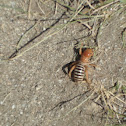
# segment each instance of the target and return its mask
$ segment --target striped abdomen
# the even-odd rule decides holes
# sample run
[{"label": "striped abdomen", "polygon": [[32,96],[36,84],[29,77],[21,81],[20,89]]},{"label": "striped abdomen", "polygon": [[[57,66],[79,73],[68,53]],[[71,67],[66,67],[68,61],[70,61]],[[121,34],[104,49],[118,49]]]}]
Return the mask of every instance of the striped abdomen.
[{"label": "striped abdomen", "polygon": [[79,81],[83,81],[85,70],[84,64],[81,62],[79,62],[76,66],[76,68],[74,70],[74,80],[75,82]]}]

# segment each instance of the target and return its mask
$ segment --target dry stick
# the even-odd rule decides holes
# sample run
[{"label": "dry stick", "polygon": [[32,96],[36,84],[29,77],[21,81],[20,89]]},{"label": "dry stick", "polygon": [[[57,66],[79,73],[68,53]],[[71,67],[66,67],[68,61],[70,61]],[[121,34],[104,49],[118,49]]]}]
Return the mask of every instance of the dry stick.
[{"label": "dry stick", "polygon": [[18,43],[16,49],[17,51],[20,47],[20,43],[21,45],[22,40],[32,29],[36,27],[36,26],[39,22],[39,21],[38,19],[37,23],[35,23],[33,27],[27,31],[25,33],[21,38]]},{"label": "dry stick", "polygon": [[11,93],[10,91],[5,97],[2,102],[3,104],[7,98],[8,98]]},{"label": "dry stick", "polygon": [[117,99],[123,103],[126,104],[126,102],[125,102],[113,94],[112,92],[108,91],[109,95],[110,94]]},{"label": "dry stick", "polygon": [[51,0],[44,0],[46,1],[39,0],[44,4],[45,4]]},{"label": "dry stick", "polygon": [[80,23],[80,24],[84,25],[89,29],[91,30],[93,28],[89,25],[87,24],[95,19],[91,19],[87,21],[84,21],[84,22],[80,19],[75,19],[75,21]]},{"label": "dry stick", "polygon": [[55,16],[57,13],[58,5],[56,1],[55,4]]},{"label": "dry stick", "polygon": [[104,8],[116,3],[120,1],[118,0],[114,2],[112,2],[110,3],[100,7],[99,8],[94,10],[91,14],[92,15],[98,11]]},{"label": "dry stick", "polygon": [[45,15],[45,13],[41,7],[39,3],[39,1],[37,1],[37,4],[41,12]]},{"label": "dry stick", "polygon": [[31,16],[30,11],[31,13],[31,6],[32,0],[29,0],[29,4],[28,11],[28,18],[29,20]]},{"label": "dry stick", "polygon": [[94,24],[93,22],[93,28],[91,30],[93,38],[95,36],[96,36],[97,33],[96,32],[98,19],[94,17],[94,22],[93,20]]},{"label": "dry stick", "polygon": [[89,8],[95,9],[90,3],[88,0],[86,0],[87,4],[91,7]]},{"label": "dry stick", "polygon": [[[46,40],[50,37],[54,35],[60,31],[62,29],[59,30],[58,31],[51,34],[46,37],[32,46],[31,47],[27,49],[23,52],[14,57],[9,59],[10,60],[16,59],[21,56],[28,51],[39,45],[41,43]],[[67,24],[62,28],[63,29],[65,27],[67,27],[65,26],[69,24]]]},{"label": "dry stick", "polygon": [[116,103],[118,102],[112,101],[113,103],[120,107],[120,104]]},{"label": "dry stick", "polygon": [[117,96],[120,100],[119,96],[125,96],[126,94],[120,94],[116,95],[116,97],[113,97],[112,101],[113,99],[113,103],[115,99],[118,99],[116,98]]},{"label": "dry stick", "polygon": [[105,88],[104,89],[104,93],[106,96],[108,100],[110,98],[110,94],[107,92]]},{"label": "dry stick", "polygon": [[108,106],[104,96],[104,93],[101,91],[102,98],[106,106],[107,109],[108,107]]},{"label": "dry stick", "polygon": [[[75,15],[70,19],[70,23],[78,15],[78,13],[80,13],[83,8],[83,7],[81,7],[83,3],[83,1],[81,3],[78,8],[80,8],[79,10],[77,9],[78,11],[76,11]],[[81,7],[81,8],[80,7]]]},{"label": "dry stick", "polygon": [[105,122],[105,126],[106,126],[109,119],[109,114],[107,114],[106,121]]},{"label": "dry stick", "polygon": [[[124,101],[123,101],[112,93],[113,92],[108,91],[109,95],[112,95],[113,97],[114,98],[109,100],[111,101],[119,106],[119,104],[114,101],[114,99],[118,99],[120,101],[124,103]],[[107,96],[106,92],[104,92],[104,93],[106,94],[106,98]],[[124,93],[124,95],[125,95],[125,94]],[[119,94],[119,96],[120,96],[120,95]],[[126,104],[126,103],[125,102],[125,104]],[[112,106],[111,105],[111,107],[112,107]]]},{"label": "dry stick", "polygon": [[95,103],[96,102],[100,99],[101,95],[97,95],[99,96],[95,99]]},{"label": "dry stick", "polygon": [[121,124],[121,122],[117,113],[116,107],[114,105],[113,108],[114,112],[115,111],[117,119],[118,119],[119,124]]},{"label": "dry stick", "polygon": [[83,22],[80,20],[79,22],[87,27],[87,28],[91,30],[93,28],[91,26],[84,22]]},{"label": "dry stick", "polygon": [[16,123],[14,122],[10,125],[12,126]]},{"label": "dry stick", "polygon": [[113,110],[113,108],[110,102],[108,103],[107,103],[111,110]]},{"label": "dry stick", "polygon": [[[73,18],[71,18],[73,19],[69,21],[72,21],[74,18],[75,16],[76,17],[79,12],[82,12],[80,11],[84,8],[83,7],[81,8],[80,7],[82,6],[83,2],[82,2],[78,8],[79,8],[80,8],[80,9],[79,10],[78,12],[77,10],[77,14],[76,12]],[[83,22],[84,25],[90,29],[92,28],[88,25],[84,23]]]}]

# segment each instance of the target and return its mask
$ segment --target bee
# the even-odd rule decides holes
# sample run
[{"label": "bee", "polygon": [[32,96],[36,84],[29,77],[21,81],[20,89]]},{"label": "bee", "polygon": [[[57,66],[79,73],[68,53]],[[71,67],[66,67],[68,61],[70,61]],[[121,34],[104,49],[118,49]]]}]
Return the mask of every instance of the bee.
[{"label": "bee", "polygon": [[88,49],[90,48],[86,49],[83,53],[82,50],[82,48],[80,48],[79,51],[80,59],[77,61],[75,61],[70,65],[71,67],[68,74],[71,79],[73,74],[73,80],[76,82],[80,82],[84,81],[84,75],[86,75],[86,79],[85,77],[87,83],[90,85],[91,82],[88,78],[88,66],[90,65],[95,67],[97,65],[93,64],[89,64],[90,62],[89,61],[90,59],[93,55],[94,54],[93,49]]}]

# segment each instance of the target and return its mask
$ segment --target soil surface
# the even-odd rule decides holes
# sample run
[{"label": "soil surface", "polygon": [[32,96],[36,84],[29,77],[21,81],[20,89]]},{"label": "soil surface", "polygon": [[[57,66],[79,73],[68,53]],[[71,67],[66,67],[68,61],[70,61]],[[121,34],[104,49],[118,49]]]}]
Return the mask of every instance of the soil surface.
[{"label": "soil surface", "polygon": [[[99,126],[104,125],[106,119],[104,119],[101,111],[101,107],[90,100],[79,106],[77,106],[92,94],[87,89],[88,84],[84,83],[80,84],[76,84],[67,76],[67,64],[75,60],[76,55],[74,50],[75,46],[78,42],[81,42],[88,46],[96,46],[95,55],[92,60],[97,65],[96,69],[91,67],[89,71],[89,77],[92,82],[92,85],[98,82],[107,87],[111,87],[118,81],[126,85],[126,47],[122,38],[122,34],[125,32],[126,26],[126,10],[119,11],[100,24],[97,34],[97,39],[86,42],[85,39],[89,33],[88,29],[80,23],[71,23],[63,29],[59,28],[61,24],[68,22],[64,13],[65,9],[59,9],[54,15],[55,5],[53,1],[48,2],[48,4],[42,5],[40,2],[38,6],[36,2],[31,3],[31,12],[28,16],[26,13],[28,6],[28,1],[12,0],[0,0],[0,55],[1,59],[12,58],[12,60],[1,60],[0,63],[0,125],[3,126]],[[37,42],[41,42],[37,46],[33,47]],[[60,31],[55,34],[54,33],[60,29]],[[54,34],[50,36],[46,38],[49,34]],[[75,106],[75,110],[71,111]],[[41,6],[42,10],[38,7]],[[17,57],[14,60],[13,57]],[[15,51],[16,53],[12,55]]]}]

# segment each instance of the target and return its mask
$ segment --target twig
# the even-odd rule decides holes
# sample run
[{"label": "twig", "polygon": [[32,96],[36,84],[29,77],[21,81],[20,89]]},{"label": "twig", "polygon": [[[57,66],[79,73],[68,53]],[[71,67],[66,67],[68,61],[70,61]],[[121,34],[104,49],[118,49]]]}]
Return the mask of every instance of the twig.
[{"label": "twig", "polygon": [[56,34],[63,29],[69,24],[71,23],[69,21],[68,23],[63,25],[61,28],[62,29],[57,30],[57,31],[50,34],[38,42],[36,43],[32,46],[24,51],[20,53],[16,53],[16,56],[13,57],[8,59],[1,59],[5,61],[17,59],[19,57],[23,55],[30,50],[34,48],[44,41]]},{"label": "twig", "polygon": [[87,4],[91,7],[89,8],[95,9],[90,3],[88,0],[86,0]]},{"label": "twig", "polygon": [[109,93],[114,97],[123,103],[126,104],[126,102],[125,102],[113,94],[112,92],[108,91],[108,93]]},{"label": "twig", "polygon": [[101,93],[103,101],[104,101],[106,108],[108,108],[108,105],[105,99],[103,91]]},{"label": "twig", "polygon": [[92,15],[98,11],[104,8],[116,3],[120,1],[118,0],[116,1],[114,1],[103,6],[99,7],[99,8],[94,10],[91,14]]},{"label": "twig", "polygon": [[[70,23],[82,11],[83,7],[81,7],[84,1],[81,2],[81,4],[78,6],[78,8],[76,9],[75,15],[70,19]],[[81,7],[81,8],[80,7]],[[79,8],[80,8],[80,9]],[[78,9],[79,9],[79,10]],[[77,11],[78,10],[78,11]]]},{"label": "twig", "polygon": [[25,32],[23,36],[22,36],[17,44],[16,48],[17,52],[20,47],[22,40],[32,29],[36,27],[36,26],[39,22],[38,20],[37,23],[34,24],[30,29]]},{"label": "twig", "polygon": [[9,92],[5,97],[2,102],[3,104],[7,98],[11,93]]},{"label": "twig", "polygon": [[38,1],[37,0],[37,4],[42,13],[45,15],[45,13],[41,7]]},{"label": "twig", "polygon": [[86,23],[81,21],[80,19],[78,22],[84,25],[90,30],[92,29],[92,27]]},{"label": "twig", "polygon": [[113,110],[116,112],[116,116],[118,120],[119,124],[121,124],[121,122],[117,113],[116,107],[114,106],[113,105]]},{"label": "twig", "polygon": [[55,0],[55,16],[57,14],[57,10],[58,6],[57,2]]},{"label": "twig", "polygon": [[29,0],[28,13],[28,18],[29,20],[31,16],[30,12],[31,14],[31,6],[32,0]]}]

